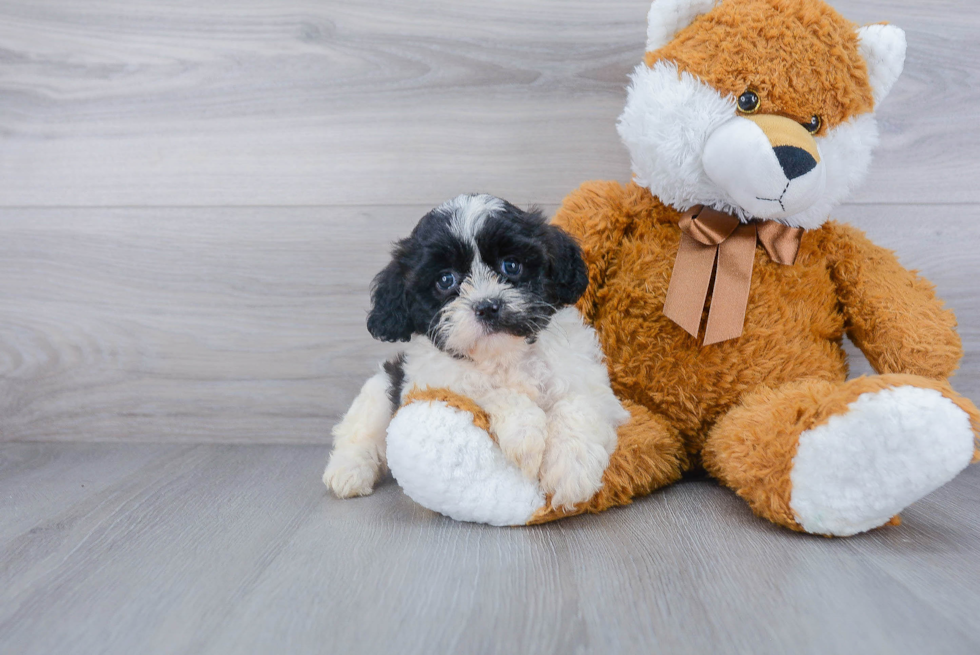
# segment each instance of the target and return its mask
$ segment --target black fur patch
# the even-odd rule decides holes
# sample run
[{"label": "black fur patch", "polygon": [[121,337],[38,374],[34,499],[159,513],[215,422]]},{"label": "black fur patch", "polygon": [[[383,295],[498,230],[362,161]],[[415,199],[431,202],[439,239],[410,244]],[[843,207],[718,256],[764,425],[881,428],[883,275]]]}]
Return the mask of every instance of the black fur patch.
[{"label": "black fur patch", "polygon": [[399,409],[401,402],[401,396],[404,384],[405,376],[404,367],[405,357],[405,353],[400,353],[395,358],[384,363],[383,368],[389,379],[389,384],[387,392],[392,406],[392,411],[393,415]]}]

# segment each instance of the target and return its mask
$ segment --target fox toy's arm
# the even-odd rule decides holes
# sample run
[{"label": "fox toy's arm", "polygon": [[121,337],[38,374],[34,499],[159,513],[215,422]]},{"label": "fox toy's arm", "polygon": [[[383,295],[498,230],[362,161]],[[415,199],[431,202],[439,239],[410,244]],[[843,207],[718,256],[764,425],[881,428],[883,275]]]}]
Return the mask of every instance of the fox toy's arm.
[{"label": "fox toy's arm", "polygon": [[955,330],[956,318],[935,295],[933,285],[915,273],[902,267],[893,253],[872,243],[859,229],[832,222],[829,226],[833,233],[831,258],[833,275],[844,314],[848,336],[861,350],[878,373],[910,373],[943,380],[955,371],[963,354],[961,340]]},{"label": "fox toy's arm", "polygon": [[582,254],[589,271],[589,285],[577,306],[588,321],[594,320],[597,292],[603,286],[607,269],[632,221],[632,212],[628,209],[630,200],[630,188],[625,188],[617,182],[596,182],[586,182],[567,196],[553,219],[553,223],[572,235],[582,248]]}]

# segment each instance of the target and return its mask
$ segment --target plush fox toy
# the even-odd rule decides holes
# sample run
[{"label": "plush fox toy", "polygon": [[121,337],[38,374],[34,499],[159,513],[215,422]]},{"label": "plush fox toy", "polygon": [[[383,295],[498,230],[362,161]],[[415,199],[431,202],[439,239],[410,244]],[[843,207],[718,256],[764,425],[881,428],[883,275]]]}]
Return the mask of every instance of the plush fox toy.
[{"label": "plush fox toy", "polygon": [[[947,384],[962,355],[953,316],[934,295],[933,287],[855,229],[829,220],[830,211],[849,196],[867,171],[878,135],[874,113],[902,72],[906,45],[903,31],[883,23],[857,28],[820,0],[655,0],[649,12],[645,61],[635,69],[618,130],[632,157],[633,182],[588,182],[566,199],[554,221],[580,240],[591,283],[578,307],[599,333],[614,390],[630,413],[597,495],[571,512],[552,509],[547,498],[496,451],[475,410],[464,402],[418,402],[399,411],[389,429],[389,460],[396,478],[412,494],[413,477],[424,479],[430,492],[420,502],[457,518],[505,523],[543,522],[573,513],[603,510],[675,481],[690,470],[703,469],[746,500],[756,514],[790,529],[825,535],[851,535],[889,523],[905,507],[949,481],[975,459],[980,413]],[[880,375],[848,381],[842,338],[846,332]],[[439,431],[442,450],[425,445]]]}]

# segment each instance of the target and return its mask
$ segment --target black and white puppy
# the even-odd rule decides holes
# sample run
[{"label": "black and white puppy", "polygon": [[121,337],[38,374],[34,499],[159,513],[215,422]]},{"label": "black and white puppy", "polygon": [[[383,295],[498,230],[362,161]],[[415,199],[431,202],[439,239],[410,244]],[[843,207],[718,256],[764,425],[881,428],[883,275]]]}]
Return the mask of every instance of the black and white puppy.
[{"label": "black and white puppy", "polygon": [[368,329],[377,340],[409,342],[403,352],[367,381],[342,421],[333,429],[334,447],[323,480],[339,498],[369,494],[385,466],[385,436],[391,417],[411,388],[445,388],[474,400],[490,417],[491,428],[503,453],[553,497],[552,506],[570,506],[589,498],[601,487],[601,478],[616,444],[616,429],[629,417],[613,393],[596,334],[572,305],[585,292],[589,277],[578,246],[568,234],[548,223],[538,210],[527,212],[490,195],[462,195],[426,213],[409,237],[395,244],[392,261],[374,279]]}]

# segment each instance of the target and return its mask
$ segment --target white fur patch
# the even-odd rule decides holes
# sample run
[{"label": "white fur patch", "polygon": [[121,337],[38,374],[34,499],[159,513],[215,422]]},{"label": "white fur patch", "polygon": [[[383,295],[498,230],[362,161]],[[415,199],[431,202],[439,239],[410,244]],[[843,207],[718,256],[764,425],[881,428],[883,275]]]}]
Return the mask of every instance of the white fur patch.
[{"label": "white fur patch", "polygon": [[903,71],[907,47],[905,32],[896,26],[876,24],[858,28],[859,46],[860,52],[866,63],[876,106],[886,97]]},{"label": "white fur patch", "polygon": [[504,209],[503,203],[499,198],[486,194],[462,194],[444,203],[436,209],[451,214],[452,218],[450,225],[454,234],[463,241],[473,243],[476,235],[489,215]]},{"label": "white fur patch", "polygon": [[666,45],[682,30],[691,24],[697,16],[709,12],[720,0],[654,0],[648,13],[647,22],[647,37],[646,48],[647,52],[657,50]]},{"label": "white fur patch", "polygon": [[[754,206],[745,207],[709,176],[705,169],[704,157],[708,141],[717,130],[737,119],[735,98],[726,97],[694,76],[678,70],[673,62],[662,60],[649,67],[639,64],[632,75],[626,105],[617,125],[620,136],[630,152],[635,182],[648,188],[662,201],[680,212],[697,205],[705,205],[737,216],[743,220],[768,217],[766,211],[753,212]],[[864,114],[838,126],[816,140],[821,160],[817,175],[824,175],[823,193],[805,197],[813,204],[788,216],[772,216],[778,221],[794,227],[817,228],[827,220],[831,211],[848,197],[864,178],[870,165],[873,150],[878,142],[877,124],[873,114]],[[767,166],[759,175],[770,174]]]},{"label": "white fur patch", "polygon": [[848,411],[801,435],[791,474],[792,492],[790,505],[800,525],[809,533],[848,536],[882,525],[906,507],[951,480],[970,463],[974,450],[974,437],[967,414],[937,391],[907,386],[862,395],[848,406]]},{"label": "white fur patch", "polygon": [[474,425],[470,414],[450,407],[441,402],[413,404],[400,410],[392,421],[388,431],[388,460],[393,476],[407,495],[421,505],[457,520],[485,523],[497,526],[526,524],[536,510],[544,506],[545,498],[537,484],[523,475],[502,453],[485,432]]},{"label": "white fur patch", "polygon": [[[502,525],[524,524],[544,503],[545,493],[536,481],[539,471],[561,502],[569,505],[589,499],[601,483],[601,475],[616,444],[616,428],[630,418],[610,388],[608,374],[597,336],[573,306],[556,311],[534,343],[507,335],[486,336],[468,358],[456,359],[419,334],[405,347],[403,396],[413,388],[446,388],[472,399],[488,413],[501,444],[497,446],[484,431],[474,426],[470,415],[440,403],[415,403],[401,409],[389,425],[391,409],[387,393],[388,377],[382,372],[367,381],[347,414],[334,431],[335,446],[323,480],[340,497],[370,494],[385,461],[406,493],[418,503],[456,519]],[[542,465],[548,435],[561,439]]]}]

